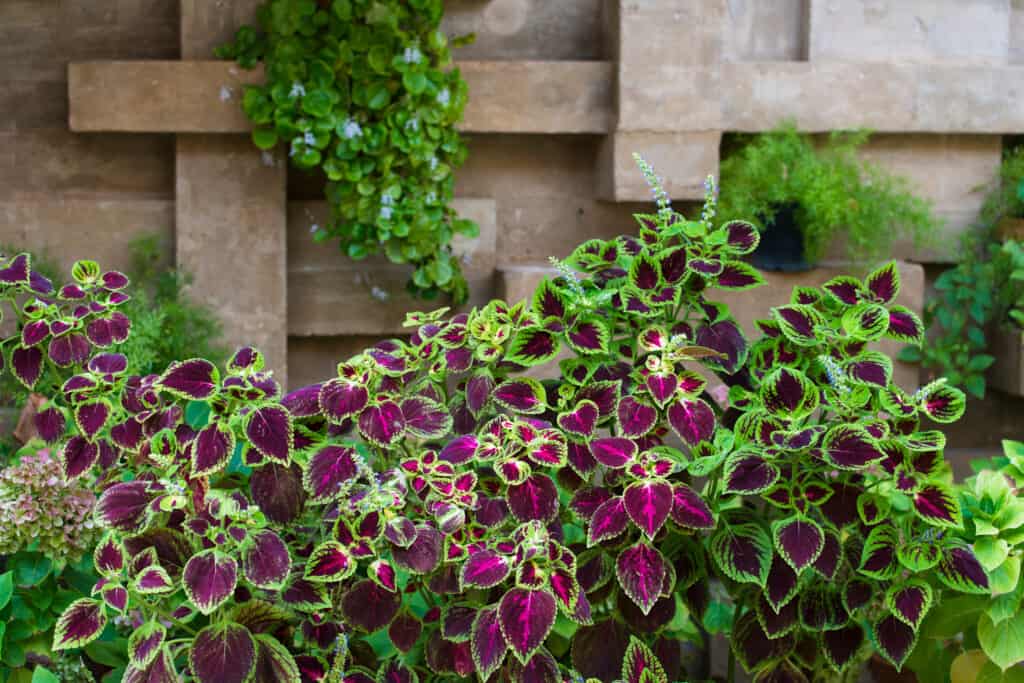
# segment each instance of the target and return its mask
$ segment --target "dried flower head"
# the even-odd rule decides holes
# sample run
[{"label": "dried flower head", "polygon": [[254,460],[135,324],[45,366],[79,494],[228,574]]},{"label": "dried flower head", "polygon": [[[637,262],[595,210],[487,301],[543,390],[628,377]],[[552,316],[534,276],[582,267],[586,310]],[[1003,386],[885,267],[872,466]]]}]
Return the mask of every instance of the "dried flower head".
[{"label": "dried flower head", "polygon": [[44,449],[35,454],[23,457],[20,463],[0,471],[0,553],[10,554],[27,549],[33,542],[38,542],[38,550],[58,565],[74,562],[94,546],[100,533],[92,518],[92,513],[95,497],[82,480],[65,481],[58,461]]}]

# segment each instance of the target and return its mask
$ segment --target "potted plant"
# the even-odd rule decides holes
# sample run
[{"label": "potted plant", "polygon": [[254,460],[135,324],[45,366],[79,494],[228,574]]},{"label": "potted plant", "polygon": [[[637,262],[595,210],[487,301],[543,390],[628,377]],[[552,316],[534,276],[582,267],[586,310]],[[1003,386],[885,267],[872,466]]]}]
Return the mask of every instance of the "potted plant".
[{"label": "potted plant", "polygon": [[721,165],[722,194],[720,200],[720,211],[725,218],[753,217],[764,237],[750,261],[763,270],[799,271],[812,268],[836,237],[842,237],[846,255],[856,261],[870,261],[886,256],[896,238],[909,237],[919,244],[938,224],[927,202],[911,194],[906,181],[859,157],[857,151],[868,140],[868,132],[832,132],[819,145],[813,137],[800,133],[791,125],[747,139],[739,138],[740,145],[727,153]]},{"label": "potted plant", "polygon": [[961,238],[957,264],[942,273],[936,278],[924,312],[924,323],[928,332],[924,344],[901,349],[899,359],[905,362],[920,363],[932,377],[941,376],[979,398],[984,398],[988,382],[1009,393],[1024,394],[1020,345],[1022,272],[1020,216],[1024,214],[1024,199],[1021,195],[1021,184],[1024,180],[1024,146],[1005,151],[998,178],[991,185],[972,229]]},{"label": "potted plant", "polygon": [[983,208],[983,214],[994,215],[997,221],[997,237],[1006,240],[1013,239],[1024,242],[1024,147],[1015,147],[1005,153],[1000,169],[1000,174],[996,185],[991,192]]},{"label": "potted plant", "polygon": [[1024,395],[1024,242],[1009,240],[994,250],[995,269],[999,275],[998,286],[995,292],[996,314],[992,353],[994,362],[991,368],[990,379],[992,385],[1010,394]]}]

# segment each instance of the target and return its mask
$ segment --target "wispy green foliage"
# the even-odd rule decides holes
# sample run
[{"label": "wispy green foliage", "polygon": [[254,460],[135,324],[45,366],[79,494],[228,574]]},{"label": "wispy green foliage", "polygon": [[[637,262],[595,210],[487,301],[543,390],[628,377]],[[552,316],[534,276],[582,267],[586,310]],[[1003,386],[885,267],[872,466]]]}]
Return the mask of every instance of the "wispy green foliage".
[{"label": "wispy green foliage", "polygon": [[894,241],[906,237],[921,245],[939,224],[928,203],[911,192],[905,179],[861,158],[858,153],[870,136],[868,131],[833,132],[820,142],[810,135],[800,134],[791,124],[765,134],[739,138],[740,146],[726,155],[721,166],[720,214],[726,219],[754,219],[762,230],[770,226],[780,205],[798,202],[797,217],[805,239],[805,257],[812,261],[819,259],[836,237],[841,238],[846,256],[857,261],[875,261],[889,256]]}]

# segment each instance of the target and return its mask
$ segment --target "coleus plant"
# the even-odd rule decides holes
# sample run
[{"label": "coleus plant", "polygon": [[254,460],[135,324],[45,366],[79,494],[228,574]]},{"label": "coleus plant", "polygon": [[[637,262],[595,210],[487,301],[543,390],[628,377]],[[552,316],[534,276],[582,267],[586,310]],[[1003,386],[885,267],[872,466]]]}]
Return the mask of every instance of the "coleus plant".
[{"label": "coleus plant", "polygon": [[[55,666],[69,682],[84,668],[76,652],[65,661],[54,660],[49,648],[57,617],[72,600],[88,595],[95,578],[81,560],[91,553],[97,537],[92,511],[94,501],[93,480],[61,482],[59,476],[68,469],[55,461],[53,449],[35,439],[18,452],[0,476],[0,558],[9,571],[0,576],[0,678],[55,680],[44,666]],[[87,367],[101,368],[116,358],[107,352],[128,337],[131,322],[119,310],[129,299],[123,291],[129,280],[119,271],[102,272],[96,262],[80,261],[72,268],[73,281],[57,289],[49,279],[33,269],[28,253],[0,259],[0,300],[7,315],[13,313],[17,324],[0,342],[0,366],[28,389],[47,397],[34,418],[36,430],[46,442],[57,443],[77,416],[88,421],[89,407],[74,413],[60,391],[64,382]],[[87,447],[106,468],[117,458],[114,449],[95,442]],[[102,643],[106,647],[116,651],[116,643]]]},{"label": "coleus plant", "polygon": [[[78,648],[97,636],[115,614],[134,619],[127,682],[406,681],[466,678],[505,681],[614,681],[663,683],[684,678],[683,639],[694,635],[715,593],[724,593],[735,607],[730,639],[735,659],[761,680],[816,680],[851,671],[875,651],[899,667],[914,647],[920,622],[946,591],[987,594],[989,578],[960,533],[962,513],[942,456],[944,437],[922,421],[952,422],[963,412],[963,394],[939,381],[910,394],[893,384],[891,361],[868,344],[884,337],[918,341],[922,324],[895,301],[900,275],[891,263],[861,280],[845,277],[794,291],[792,303],[771,310],[752,343],[714,292],[756,287],[763,278],[741,258],[758,246],[758,232],[746,221],[714,225],[714,190],[700,220],[686,220],[660,193],[657,213],[638,215],[637,234],[585,242],[523,303],[495,302],[448,319],[443,311],[409,315],[410,337],[384,341],[338,365],[337,377],[283,395],[257,350],[241,348],[222,371],[202,358],[176,363],[160,376],[127,377],[109,359],[70,378],[62,391],[77,419],[60,438],[68,478],[102,471],[96,516],[106,532],[95,553],[96,595],[73,604],[59,620],[54,648]],[[708,390],[711,379],[731,386],[722,405]],[[544,365],[558,368],[555,379],[537,379]]]}]

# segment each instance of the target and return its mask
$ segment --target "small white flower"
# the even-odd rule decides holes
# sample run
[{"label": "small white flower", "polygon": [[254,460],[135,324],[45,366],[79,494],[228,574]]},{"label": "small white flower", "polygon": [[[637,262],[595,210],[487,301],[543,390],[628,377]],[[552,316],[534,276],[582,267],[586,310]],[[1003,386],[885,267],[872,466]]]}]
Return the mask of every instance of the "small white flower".
[{"label": "small white flower", "polygon": [[395,203],[395,199],[389,194],[383,194],[381,198],[381,204],[384,206],[391,206]]},{"label": "small white flower", "polygon": [[428,192],[425,198],[426,203],[430,204],[434,204],[437,200],[437,196],[435,192],[431,191],[432,192]]},{"label": "small white flower", "polygon": [[392,207],[386,206],[382,206],[380,210],[379,217],[383,220],[388,220],[392,217],[393,211]]},{"label": "small white flower", "polygon": [[437,98],[437,102],[443,106],[448,106],[450,102],[451,98],[450,92],[446,87],[438,93]]},{"label": "small white flower", "polygon": [[375,285],[371,290],[371,296],[375,299],[379,301],[384,302],[388,301],[389,297],[388,292],[380,287]]},{"label": "small white flower", "polygon": [[315,223],[310,226],[310,232],[311,234],[315,234],[319,229],[319,225]]},{"label": "small white flower", "polygon": [[347,119],[343,126],[342,134],[345,139],[352,139],[362,135],[362,130],[359,124],[351,119]]},{"label": "small white flower", "polygon": [[293,85],[289,94],[290,97],[298,97],[305,96],[306,92],[304,87],[301,83],[295,82]]},{"label": "small white flower", "polygon": [[405,127],[408,130],[417,131],[419,128],[419,122],[417,118],[411,118],[406,122]]},{"label": "small white flower", "polygon": [[435,170],[437,167],[439,162],[436,156],[432,156],[429,161],[429,166],[431,170]]},{"label": "small white flower", "polygon": [[232,91],[229,87],[225,86],[221,86],[219,93],[219,100],[226,102],[232,98]]},{"label": "small white flower", "polygon": [[404,49],[403,59],[408,64],[418,64],[422,59],[422,54],[418,48],[414,47],[408,47]]},{"label": "small white flower", "polygon": [[308,146],[315,146],[316,140],[315,136],[312,132],[308,131],[304,135],[303,142]]}]

